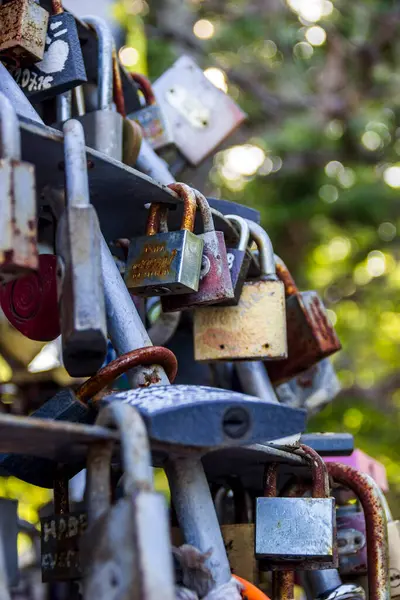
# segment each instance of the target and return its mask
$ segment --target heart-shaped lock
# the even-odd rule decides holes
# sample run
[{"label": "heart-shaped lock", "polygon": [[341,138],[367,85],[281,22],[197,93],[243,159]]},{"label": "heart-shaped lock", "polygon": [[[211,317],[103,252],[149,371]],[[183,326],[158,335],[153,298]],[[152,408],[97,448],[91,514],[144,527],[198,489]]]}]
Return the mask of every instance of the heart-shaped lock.
[{"label": "heart-shaped lock", "polygon": [[39,256],[39,267],[38,271],[8,283],[0,287],[0,304],[5,315],[11,324],[27,338],[37,341],[51,341],[58,337],[60,333],[57,287],[57,255],[43,254]]}]

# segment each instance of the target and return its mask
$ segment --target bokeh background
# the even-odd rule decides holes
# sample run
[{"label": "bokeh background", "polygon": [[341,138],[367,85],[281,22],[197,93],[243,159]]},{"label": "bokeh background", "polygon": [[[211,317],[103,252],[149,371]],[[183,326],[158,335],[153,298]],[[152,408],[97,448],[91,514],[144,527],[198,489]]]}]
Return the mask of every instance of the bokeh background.
[{"label": "bokeh background", "polygon": [[[78,14],[101,10],[114,21],[120,59],[127,69],[144,73],[154,80],[183,53],[193,56],[213,83],[234,97],[250,118],[217,154],[195,171],[187,169],[179,177],[211,195],[257,207],[277,253],[286,261],[301,289],[317,289],[323,298],[343,344],[343,351],[333,358],[344,391],[309,424],[310,431],[347,431],[353,433],[358,447],[383,462],[387,470],[393,514],[400,518],[400,248],[398,234],[400,227],[400,9],[396,0],[195,0],[128,0],[96,2],[70,0],[66,5]],[[28,342],[22,346],[9,330],[2,338],[0,365],[1,396],[3,405],[16,402],[17,394],[10,381],[25,387],[31,400],[35,397],[34,380],[50,397],[60,384],[69,383],[64,371],[51,369],[52,351],[38,359],[39,345]],[[50,493],[9,478],[0,480],[0,495],[20,498],[20,517],[37,523],[39,506],[49,499]],[[25,366],[30,364],[28,379]]]}]

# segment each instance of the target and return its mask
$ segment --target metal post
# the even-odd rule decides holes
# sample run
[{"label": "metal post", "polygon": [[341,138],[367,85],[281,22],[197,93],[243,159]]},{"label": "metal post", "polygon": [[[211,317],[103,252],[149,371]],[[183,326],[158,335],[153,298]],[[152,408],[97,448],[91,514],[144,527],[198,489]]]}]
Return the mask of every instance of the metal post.
[{"label": "metal post", "polygon": [[[171,489],[171,495],[186,542],[195,545],[197,549],[204,553],[212,549],[212,555],[208,561],[215,582],[218,586],[228,582],[231,577],[231,573],[220,528],[207,481],[200,459],[175,458],[169,462],[167,473]],[[101,250],[108,332],[116,352],[122,354],[135,349],[152,345],[149,337],[123,281],[106,242],[103,237]],[[130,384],[134,387],[148,383],[150,376],[152,381],[161,384],[169,384],[163,368],[157,365],[149,367],[139,367],[128,373]]]},{"label": "metal post", "polygon": [[266,401],[278,403],[278,400],[274,389],[271,383],[265,367],[261,361],[240,361],[234,364],[243,392],[250,395],[254,396]]}]

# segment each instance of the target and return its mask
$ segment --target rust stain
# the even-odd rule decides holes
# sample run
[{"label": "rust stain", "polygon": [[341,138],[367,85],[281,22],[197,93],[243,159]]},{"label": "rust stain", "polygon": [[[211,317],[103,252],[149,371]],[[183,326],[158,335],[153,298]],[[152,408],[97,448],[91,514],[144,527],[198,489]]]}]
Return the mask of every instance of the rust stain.
[{"label": "rust stain", "polygon": [[276,273],[279,279],[284,283],[285,289],[285,293],[286,297],[291,297],[289,296],[295,295],[299,293],[299,291],[293,278],[286,266],[282,263],[277,262],[276,265]]},{"label": "rust stain", "polygon": [[179,197],[183,200],[184,206],[183,216],[180,229],[184,230],[188,230],[193,232],[194,228],[196,211],[197,207],[196,199],[194,190],[186,184],[182,183],[173,183],[169,185],[168,184],[168,188],[177,193]]}]

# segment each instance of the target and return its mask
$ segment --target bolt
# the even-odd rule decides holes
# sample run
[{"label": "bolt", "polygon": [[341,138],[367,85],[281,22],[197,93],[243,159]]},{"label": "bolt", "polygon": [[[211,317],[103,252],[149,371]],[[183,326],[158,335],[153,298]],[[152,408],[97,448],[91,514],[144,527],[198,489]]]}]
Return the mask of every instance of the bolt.
[{"label": "bolt", "polygon": [[227,410],[224,416],[222,425],[224,433],[229,437],[233,439],[238,439],[244,437],[248,433],[250,426],[250,420],[248,412],[243,408],[235,407]]}]

